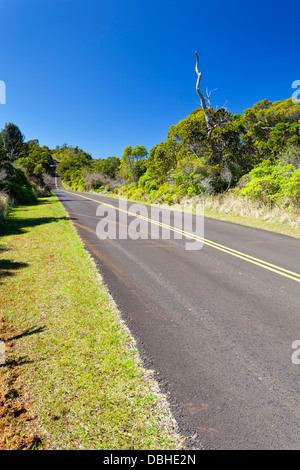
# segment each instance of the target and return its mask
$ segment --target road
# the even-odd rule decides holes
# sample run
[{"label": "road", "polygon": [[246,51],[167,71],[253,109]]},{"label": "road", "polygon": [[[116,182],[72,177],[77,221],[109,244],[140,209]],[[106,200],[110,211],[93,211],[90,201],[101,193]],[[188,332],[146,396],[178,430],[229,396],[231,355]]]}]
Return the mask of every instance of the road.
[{"label": "road", "polygon": [[[266,231],[204,218],[204,244],[200,250],[186,250],[188,238],[174,239],[175,230],[171,229],[169,239],[152,239],[145,224],[140,228],[145,239],[99,239],[96,231],[102,216],[108,221],[104,208],[110,213],[111,220],[117,217],[117,227],[124,229],[125,223],[133,224],[139,219],[121,210],[112,211],[120,206],[118,200],[93,194],[66,191],[61,184],[60,178],[56,178],[55,192],[64,206],[89,252],[93,257],[134,338],[146,367],[153,369],[163,392],[169,393],[169,401],[181,433],[188,437],[189,446],[200,449],[300,449],[300,365],[297,360],[297,349],[292,348],[293,342],[300,339],[300,240]],[[186,232],[191,233],[192,227],[187,225]]]}]

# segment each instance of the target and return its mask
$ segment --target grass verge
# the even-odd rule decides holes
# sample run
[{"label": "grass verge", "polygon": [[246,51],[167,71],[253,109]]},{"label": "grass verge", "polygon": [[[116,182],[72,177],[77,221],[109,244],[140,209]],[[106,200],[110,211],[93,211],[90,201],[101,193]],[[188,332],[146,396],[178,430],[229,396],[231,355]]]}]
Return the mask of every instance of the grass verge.
[{"label": "grass verge", "polygon": [[[1,227],[2,241],[0,247],[1,297],[0,304],[3,322],[14,326],[13,338],[3,337],[9,347],[14,348],[14,372],[16,368],[24,396],[30,404],[29,414],[38,418],[37,429],[44,448],[55,449],[184,449],[184,441],[178,433],[165,396],[161,394],[151,371],[144,369],[135,346],[134,341],[122,320],[115,304],[63,208],[56,197],[43,198],[38,205],[13,208],[5,227]],[[12,379],[11,360],[9,365],[2,367],[0,371],[4,393]],[[7,400],[15,400],[14,394],[7,393]]]}]

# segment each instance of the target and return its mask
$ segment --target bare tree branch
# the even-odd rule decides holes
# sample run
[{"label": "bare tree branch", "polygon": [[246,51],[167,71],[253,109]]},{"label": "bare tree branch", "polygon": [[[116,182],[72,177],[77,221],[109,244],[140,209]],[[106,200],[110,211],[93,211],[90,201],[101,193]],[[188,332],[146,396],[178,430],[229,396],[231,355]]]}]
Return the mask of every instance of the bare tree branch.
[{"label": "bare tree branch", "polygon": [[200,89],[200,84],[202,73],[198,71],[199,59],[197,51],[196,54],[196,63],[195,70],[198,77],[197,79],[196,86],[196,90],[199,97],[200,97],[202,109],[203,109],[206,123],[208,130],[208,135],[210,136],[213,128],[214,128],[226,122],[227,122],[227,120],[223,120],[218,123],[214,125],[211,120],[211,117],[208,115],[207,110],[212,107],[211,105],[211,101],[210,97],[212,92],[208,92],[208,90],[206,87],[207,101],[207,102]]},{"label": "bare tree branch", "polygon": [[196,51],[196,65],[195,67],[196,73],[198,77],[196,85],[196,89],[197,93],[200,98],[203,111],[206,111],[207,108],[205,99],[201,91],[200,90],[200,84],[202,73],[198,71],[198,67],[199,61],[198,53]]},{"label": "bare tree branch", "polygon": [[208,107],[211,108],[212,106],[211,101],[211,97],[210,99],[212,92],[216,91],[216,89],[215,89],[211,91],[210,92],[206,86],[206,93],[207,99],[206,97]]},{"label": "bare tree branch", "polygon": [[210,119],[206,112],[207,110],[207,106],[206,101],[200,89],[200,85],[201,77],[202,73],[198,70],[199,59],[197,51],[196,54],[196,63],[195,70],[198,77],[197,80],[196,86],[196,90],[201,102],[202,109],[203,109],[207,127],[210,135],[212,129],[212,125],[210,121]]}]

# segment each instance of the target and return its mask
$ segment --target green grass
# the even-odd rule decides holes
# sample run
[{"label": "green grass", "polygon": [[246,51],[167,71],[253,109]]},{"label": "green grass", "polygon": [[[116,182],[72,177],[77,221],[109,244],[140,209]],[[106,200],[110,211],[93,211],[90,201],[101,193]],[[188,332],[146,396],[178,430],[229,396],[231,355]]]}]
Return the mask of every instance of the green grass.
[{"label": "green grass", "polygon": [[0,249],[1,297],[0,304],[3,317],[21,333],[15,341],[19,357],[18,369],[28,397],[32,405],[32,414],[38,415],[43,441],[51,449],[184,449],[183,440],[178,434],[165,397],[160,392],[151,372],[143,368],[133,340],[95,266],[58,200],[55,196],[41,200],[38,205],[13,208],[5,227],[0,227],[2,238]]}]

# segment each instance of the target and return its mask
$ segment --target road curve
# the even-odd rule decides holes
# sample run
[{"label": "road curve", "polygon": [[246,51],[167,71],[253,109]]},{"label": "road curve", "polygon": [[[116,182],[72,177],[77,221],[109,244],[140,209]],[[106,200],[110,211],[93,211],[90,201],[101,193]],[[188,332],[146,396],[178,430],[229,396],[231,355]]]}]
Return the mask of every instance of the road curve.
[{"label": "road curve", "polygon": [[[102,217],[107,217],[103,207],[119,207],[118,200],[97,195],[64,190],[58,176],[53,189],[68,213],[87,249],[93,257],[135,340],[146,367],[154,369],[162,390],[168,393],[171,406],[181,432],[189,438],[190,447],[201,449],[300,449],[300,365],[297,360],[297,350],[292,348],[293,342],[300,339],[300,240],[270,232],[206,218],[204,224],[203,248],[196,250],[186,250],[186,241],[190,238],[175,239],[173,229],[171,239],[151,239],[146,232],[143,239],[99,239],[95,231]],[[115,210],[118,228],[137,219],[128,213],[122,219],[120,210]],[[192,226],[187,228],[187,233],[192,233]]]}]

